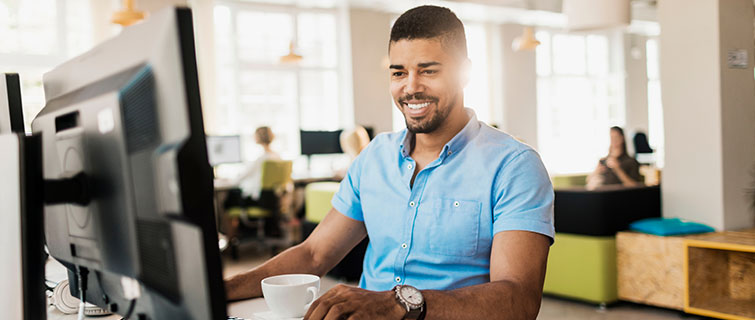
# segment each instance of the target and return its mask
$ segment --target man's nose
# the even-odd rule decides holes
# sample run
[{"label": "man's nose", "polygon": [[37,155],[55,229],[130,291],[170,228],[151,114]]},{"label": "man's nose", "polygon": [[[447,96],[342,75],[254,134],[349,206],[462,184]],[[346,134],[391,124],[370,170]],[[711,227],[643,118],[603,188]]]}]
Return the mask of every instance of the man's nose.
[{"label": "man's nose", "polygon": [[418,92],[422,92],[424,90],[423,86],[419,77],[416,73],[409,73],[408,77],[407,78],[407,82],[404,88],[404,93],[409,94],[414,94]]}]

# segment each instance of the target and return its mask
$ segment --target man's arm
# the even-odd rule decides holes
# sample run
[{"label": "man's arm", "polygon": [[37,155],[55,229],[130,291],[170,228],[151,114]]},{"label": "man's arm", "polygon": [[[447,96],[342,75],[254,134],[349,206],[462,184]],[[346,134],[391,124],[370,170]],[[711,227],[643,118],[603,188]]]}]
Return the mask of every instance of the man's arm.
[{"label": "man's arm", "polygon": [[238,300],[262,296],[260,281],[266,277],[283,274],[300,273],[314,274],[322,277],[350,252],[358,243],[364,239],[367,233],[363,222],[349,218],[332,208],[324,219],[304,242],[281,253],[260,266],[249,271],[232,276],[225,281],[226,292],[228,300]]},{"label": "man's arm", "polygon": [[423,291],[428,310],[426,319],[430,320],[471,318],[478,319],[535,319],[539,312],[545,275],[547,258],[551,241],[547,236],[526,231],[504,231],[495,235],[491,252],[491,266],[490,283],[448,291]]},{"label": "man's arm", "polygon": [[[550,242],[548,237],[540,234],[526,231],[504,231],[495,235],[491,252],[491,264],[490,283],[446,291],[426,290],[422,291],[427,309],[426,320],[457,319],[535,319],[539,311]],[[395,299],[393,291],[373,292],[341,285],[328,292],[310,307],[305,319],[400,319],[406,312]]]}]

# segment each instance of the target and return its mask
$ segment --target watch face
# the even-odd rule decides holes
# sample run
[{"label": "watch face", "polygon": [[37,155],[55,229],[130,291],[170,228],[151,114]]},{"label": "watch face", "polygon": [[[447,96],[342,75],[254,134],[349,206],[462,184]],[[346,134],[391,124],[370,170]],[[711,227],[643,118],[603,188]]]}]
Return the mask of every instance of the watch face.
[{"label": "watch face", "polygon": [[400,288],[400,293],[404,300],[410,304],[416,305],[418,306],[422,304],[423,302],[423,298],[421,292],[415,288],[410,286],[404,286]]}]

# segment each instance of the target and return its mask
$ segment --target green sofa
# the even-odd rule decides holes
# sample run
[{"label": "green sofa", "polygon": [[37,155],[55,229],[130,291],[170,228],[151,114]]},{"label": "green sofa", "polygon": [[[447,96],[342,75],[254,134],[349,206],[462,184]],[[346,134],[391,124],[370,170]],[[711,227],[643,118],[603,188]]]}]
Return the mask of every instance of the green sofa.
[{"label": "green sofa", "polygon": [[554,189],[571,188],[578,187],[582,187],[586,186],[587,174],[574,174],[570,175],[562,175],[552,176],[551,178]]}]

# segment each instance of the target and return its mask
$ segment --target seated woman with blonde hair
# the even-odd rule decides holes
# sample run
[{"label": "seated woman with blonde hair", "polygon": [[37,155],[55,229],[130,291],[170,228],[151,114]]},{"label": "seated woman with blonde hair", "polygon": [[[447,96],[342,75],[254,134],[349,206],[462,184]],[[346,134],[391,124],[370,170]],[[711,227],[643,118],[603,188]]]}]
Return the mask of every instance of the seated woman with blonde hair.
[{"label": "seated woman with blonde hair", "polygon": [[252,162],[247,164],[246,168],[240,175],[235,178],[233,184],[239,186],[240,193],[233,192],[228,196],[225,207],[244,205],[244,206],[253,204],[260,196],[262,185],[262,164],[268,160],[281,160],[281,156],[270,147],[275,137],[271,129],[267,125],[256,129],[254,134],[255,142],[263,148],[263,154]]},{"label": "seated woman with blonde hair", "polygon": [[[359,154],[366,148],[370,141],[369,134],[365,128],[357,125],[354,128],[342,131],[340,135],[340,144],[342,151],[350,156],[350,160],[349,164],[354,161]],[[348,167],[334,171],[334,177],[339,179],[344,177],[348,171]]]},{"label": "seated woman with blonde hair", "polygon": [[610,129],[610,143],[609,154],[600,160],[595,170],[587,178],[587,189],[591,190],[606,186],[622,186],[629,187],[642,185],[639,169],[639,163],[627,154],[625,139],[623,129],[615,126]]},{"label": "seated woman with blonde hair", "polygon": [[351,156],[352,160],[356,158],[361,151],[369,144],[370,140],[367,130],[361,126],[355,126],[353,129],[345,130],[341,133],[340,138],[340,144],[343,151],[347,154]]}]

